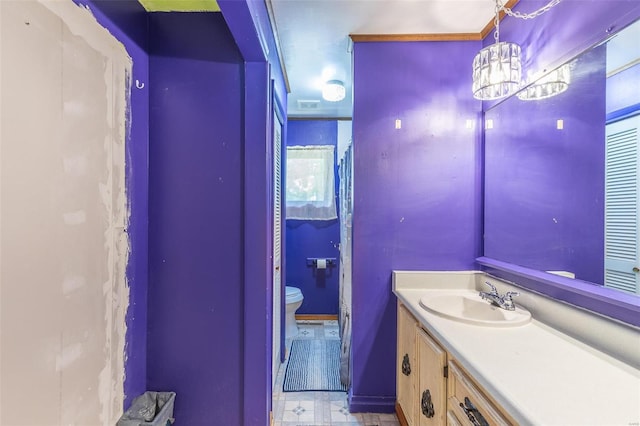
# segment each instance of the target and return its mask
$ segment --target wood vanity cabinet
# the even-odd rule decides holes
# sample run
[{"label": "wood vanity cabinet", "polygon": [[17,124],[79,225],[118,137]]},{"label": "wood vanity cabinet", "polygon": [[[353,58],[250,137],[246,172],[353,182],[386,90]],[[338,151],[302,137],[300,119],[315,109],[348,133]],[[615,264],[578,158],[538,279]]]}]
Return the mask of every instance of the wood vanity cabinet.
[{"label": "wood vanity cabinet", "polygon": [[415,425],[415,413],[414,412],[417,408],[414,402],[416,393],[416,380],[418,373],[417,369],[416,338],[417,322],[411,314],[403,305],[399,305],[397,315],[397,382],[396,386],[397,396],[397,404],[403,408],[404,417],[409,425]]},{"label": "wood vanity cabinet", "polygon": [[402,415],[405,424],[413,426],[427,426],[444,425],[446,416],[446,382],[444,376],[444,371],[446,364],[446,352],[425,332],[420,328],[419,324],[407,309],[400,303],[398,307],[397,378],[397,403],[401,408]]},{"label": "wood vanity cabinet", "polygon": [[464,425],[478,426],[509,425],[514,424],[487,395],[481,388],[443,348],[439,343],[424,330],[404,305],[398,302],[397,377],[397,398],[396,411],[402,425],[415,426]]}]

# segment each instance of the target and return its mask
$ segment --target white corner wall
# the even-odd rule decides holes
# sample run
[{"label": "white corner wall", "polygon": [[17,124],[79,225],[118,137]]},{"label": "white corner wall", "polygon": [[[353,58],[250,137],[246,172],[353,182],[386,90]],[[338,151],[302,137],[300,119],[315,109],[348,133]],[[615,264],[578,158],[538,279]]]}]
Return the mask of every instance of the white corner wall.
[{"label": "white corner wall", "polygon": [[0,425],[114,425],[122,412],[124,369],[125,317],[128,301],[125,271],[129,247],[125,228],[128,218],[125,189],[125,143],[127,104],[131,61],[122,45],[97,23],[89,11],[77,6],[71,1],[1,0],[0,8]]}]

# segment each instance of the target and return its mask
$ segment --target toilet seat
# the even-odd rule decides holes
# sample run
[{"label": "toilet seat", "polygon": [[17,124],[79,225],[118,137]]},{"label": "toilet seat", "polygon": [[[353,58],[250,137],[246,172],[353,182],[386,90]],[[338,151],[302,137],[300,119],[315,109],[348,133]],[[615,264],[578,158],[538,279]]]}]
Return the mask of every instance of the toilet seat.
[{"label": "toilet seat", "polygon": [[295,303],[303,300],[303,296],[301,290],[298,288],[290,286],[285,286],[286,292],[286,302],[287,304],[291,303]]}]

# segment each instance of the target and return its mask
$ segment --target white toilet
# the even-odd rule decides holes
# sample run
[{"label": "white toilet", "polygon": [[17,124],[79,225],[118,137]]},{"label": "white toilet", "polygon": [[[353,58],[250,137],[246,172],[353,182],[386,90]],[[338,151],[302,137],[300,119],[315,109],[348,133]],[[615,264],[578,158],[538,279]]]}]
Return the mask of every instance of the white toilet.
[{"label": "white toilet", "polygon": [[295,317],[295,313],[302,304],[304,298],[300,289],[295,287],[287,286],[285,287],[286,293],[286,304],[285,327],[285,335],[287,339],[295,337],[298,333],[298,329]]}]

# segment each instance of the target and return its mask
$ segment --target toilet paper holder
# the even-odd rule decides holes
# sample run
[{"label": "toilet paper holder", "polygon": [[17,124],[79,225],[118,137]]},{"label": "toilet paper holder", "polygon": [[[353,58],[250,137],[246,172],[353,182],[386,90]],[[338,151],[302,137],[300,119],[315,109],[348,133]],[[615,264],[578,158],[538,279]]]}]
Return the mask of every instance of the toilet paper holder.
[{"label": "toilet paper holder", "polygon": [[326,260],[326,265],[327,267],[336,265],[336,258],[306,258],[306,265],[309,267],[317,267],[317,264],[318,260],[322,259]]}]

